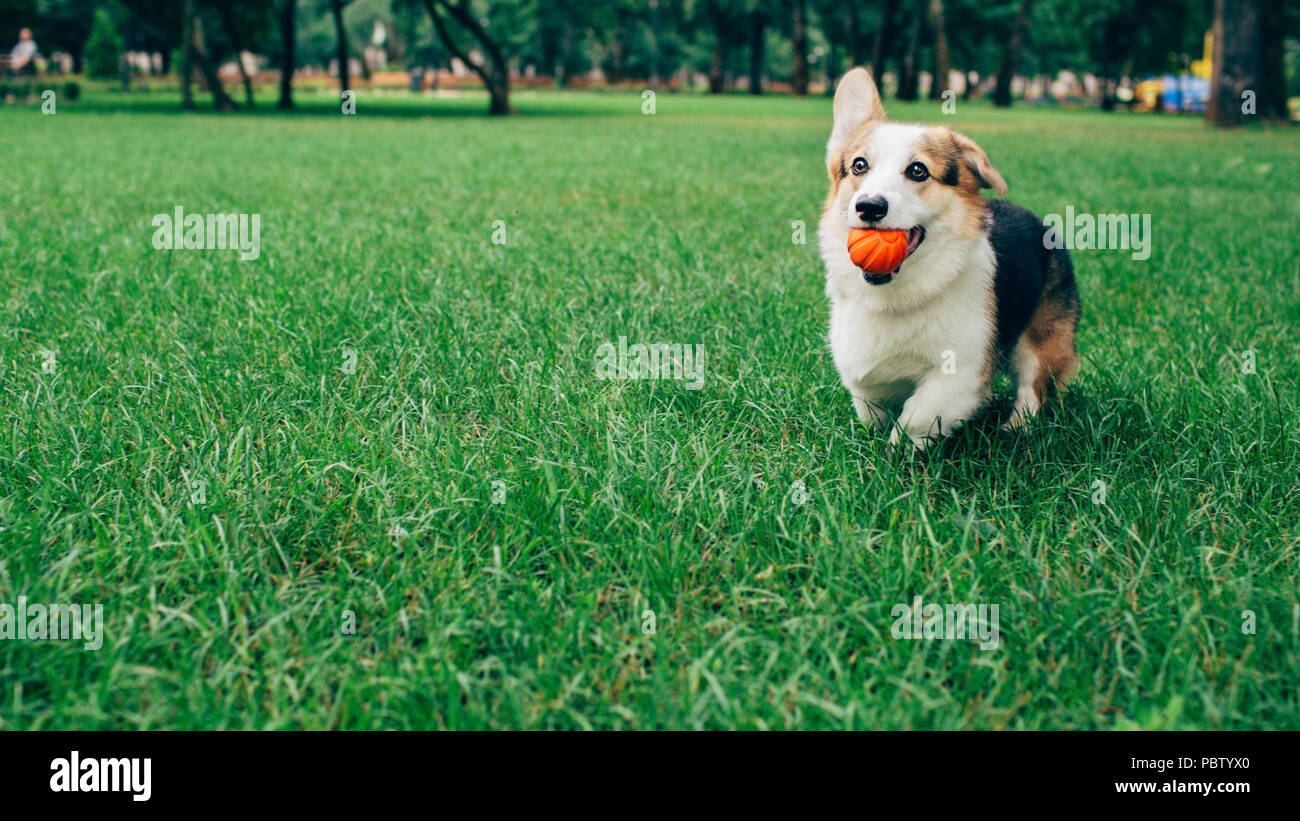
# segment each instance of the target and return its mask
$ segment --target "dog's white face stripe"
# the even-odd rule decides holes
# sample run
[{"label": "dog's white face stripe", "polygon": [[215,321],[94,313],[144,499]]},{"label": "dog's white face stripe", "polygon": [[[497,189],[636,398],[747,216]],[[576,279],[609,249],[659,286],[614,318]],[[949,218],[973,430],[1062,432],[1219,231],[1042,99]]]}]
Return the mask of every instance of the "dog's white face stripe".
[{"label": "dog's white face stripe", "polygon": [[849,199],[846,216],[851,227],[868,227],[857,214],[856,205],[859,200],[880,196],[885,198],[889,209],[885,218],[871,228],[907,230],[923,222],[931,211],[917,195],[916,183],[909,181],[904,175],[904,171],[917,157],[917,145],[927,130],[922,126],[906,124],[885,123],[874,128],[864,154],[869,164],[868,172],[859,178],[854,194]]}]

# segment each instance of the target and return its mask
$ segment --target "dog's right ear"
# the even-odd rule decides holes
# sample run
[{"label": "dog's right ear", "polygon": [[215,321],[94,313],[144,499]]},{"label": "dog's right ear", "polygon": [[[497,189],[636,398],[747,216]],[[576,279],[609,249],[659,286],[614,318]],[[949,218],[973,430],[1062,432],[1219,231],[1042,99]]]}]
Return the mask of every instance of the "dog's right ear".
[{"label": "dog's right ear", "polygon": [[870,120],[884,120],[885,116],[881,99],[876,86],[868,72],[860,66],[846,73],[838,83],[833,104],[833,127],[827,146],[827,164],[832,164],[848,139],[862,124]]}]

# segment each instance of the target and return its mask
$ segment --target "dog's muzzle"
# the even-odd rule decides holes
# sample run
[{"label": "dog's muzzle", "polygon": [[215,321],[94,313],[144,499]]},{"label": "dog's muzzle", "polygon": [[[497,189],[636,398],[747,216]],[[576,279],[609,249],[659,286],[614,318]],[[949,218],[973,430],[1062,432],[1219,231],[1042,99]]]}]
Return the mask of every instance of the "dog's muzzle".
[{"label": "dog's muzzle", "polygon": [[891,272],[879,274],[863,271],[863,280],[869,284],[878,286],[888,284],[897,276],[902,266],[923,241],[925,237],[925,229],[919,225],[909,229],[907,252],[899,266]]}]

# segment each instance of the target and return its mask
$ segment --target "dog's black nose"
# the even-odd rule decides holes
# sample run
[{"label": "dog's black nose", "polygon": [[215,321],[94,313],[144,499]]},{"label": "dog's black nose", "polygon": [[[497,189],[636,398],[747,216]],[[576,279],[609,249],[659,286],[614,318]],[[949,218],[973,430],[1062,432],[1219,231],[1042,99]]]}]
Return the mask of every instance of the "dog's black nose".
[{"label": "dog's black nose", "polygon": [[861,218],[868,222],[875,222],[884,218],[888,211],[888,202],[883,196],[877,195],[857,200],[855,207]]}]

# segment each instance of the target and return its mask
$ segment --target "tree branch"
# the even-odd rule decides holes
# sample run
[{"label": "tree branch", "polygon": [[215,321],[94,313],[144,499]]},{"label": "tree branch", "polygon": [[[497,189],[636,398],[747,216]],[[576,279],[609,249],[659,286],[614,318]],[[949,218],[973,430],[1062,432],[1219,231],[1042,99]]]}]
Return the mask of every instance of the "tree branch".
[{"label": "tree branch", "polygon": [[490,82],[485,67],[471,60],[466,52],[456,43],[451,35],[446,23],[438,13],[436,9],[435,0],[423,0],[432,20],[436,31],[445,48],[466,65],[476,72],[485,83]]}]

